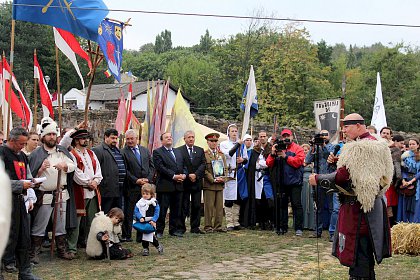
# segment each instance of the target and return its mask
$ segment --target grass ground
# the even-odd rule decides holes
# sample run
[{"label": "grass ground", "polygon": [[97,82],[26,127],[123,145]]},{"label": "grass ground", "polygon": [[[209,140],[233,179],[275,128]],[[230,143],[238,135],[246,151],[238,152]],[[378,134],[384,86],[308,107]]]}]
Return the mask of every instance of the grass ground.
[{"label": "grass ground", "polygon": [[[284,236],[277,236],[274,232],[262,231],[241,230],[227,233],[218,233],[199,235],[187,233],[182,239],[165,235],[160,241],[165,249],[164,255],[158,255],[156,250],[151,246],[151,255],[147,257],[141,257],[141,245],[137,243],[124,243],[124,246],[132,250],[135,254],[134,258],[128,260],[107,262],[87,259],[83,250],[79,251],[77,260],[65,261],[57,259],[50,260],[47,250],[41,254],[41,263],[34,270],[36,274],[44,279],[137,279],[141,278],[156,279],[302,279],[333,279],[347,279],[347,268],[342,267],[335,258],[330,255],[331,245],[326,238],[319,239],[317,248],[316,239],[308,238],[311,233],[306,231],[303,237],[297,237],[290,232]],[[383,263],[377,267],[377,279],[420,279],[420,257],[397,255],[389,259],[385,259]],[[17,275],[5,274],[5,279],[16,279]],[[319,250],[320,259],[319,266],[317,260]]]}]

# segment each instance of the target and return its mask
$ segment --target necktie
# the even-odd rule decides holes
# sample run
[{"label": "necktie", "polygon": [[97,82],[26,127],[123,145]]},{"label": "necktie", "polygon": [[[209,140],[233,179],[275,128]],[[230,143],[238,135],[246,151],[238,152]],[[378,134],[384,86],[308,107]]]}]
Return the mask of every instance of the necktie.
[{"label": "necktie", "polygon": [[168,149],[168,151],[171,155],[175,162],[176,162],[176,158],[174,153],[172,149]]},{"label": "necktie", "polygon": [[136,147],[132,149],[134,150],[133,151],[137,160],[140,165],[141,165],[141,159],[140,154],[137,147]]},{"label": "necktie", "polygon": [[187,148],[189,149],[189,156],[191,161],[192,161],[193,155],[193,151],[191,147]]}]

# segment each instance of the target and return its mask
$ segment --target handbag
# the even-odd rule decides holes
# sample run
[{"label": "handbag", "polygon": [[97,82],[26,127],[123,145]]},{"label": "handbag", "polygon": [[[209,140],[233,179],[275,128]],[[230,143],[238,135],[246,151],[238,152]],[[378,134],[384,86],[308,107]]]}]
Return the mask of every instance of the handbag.
[{"label": "handbag", "polygon": [[[406,185],[408,186],[403,186],[402,181],[398,187],[399,192],[404,196],[409,197],[414,196],[416,193],[416,186],[414,182],[414,184]],[[406,181],[410,181],[412,179],[408,178],[407,177]]]},{"label": "handbag", "polygon": [[142,233],[151,233],[155,232],[155,228],[150,224],[151,223],[145,222],[142,223],[138,221],[133,224],[133,228]]}]

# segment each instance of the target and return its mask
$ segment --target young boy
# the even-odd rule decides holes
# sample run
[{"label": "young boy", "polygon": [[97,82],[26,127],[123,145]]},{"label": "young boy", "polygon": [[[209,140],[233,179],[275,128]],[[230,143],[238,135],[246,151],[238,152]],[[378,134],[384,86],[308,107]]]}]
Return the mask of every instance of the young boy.
[{"label": "young boy", "polygon": [[[154,185],[147,183],[142,186],[142,197],[137,203],[134,212],[135,217],[138,222],[143,223],[148,223],[152,225],[156,230],[156,221],[158,220],[160,208],[155,198],[155,190]],[[158,249],[159,254],[163,254],[163,247],[159,243],[154,233],[144,233],[139,231],[138,234],[142,234],[142,243],[143,251],[142,256],[149,256],[149,243],[151,242]]]}]

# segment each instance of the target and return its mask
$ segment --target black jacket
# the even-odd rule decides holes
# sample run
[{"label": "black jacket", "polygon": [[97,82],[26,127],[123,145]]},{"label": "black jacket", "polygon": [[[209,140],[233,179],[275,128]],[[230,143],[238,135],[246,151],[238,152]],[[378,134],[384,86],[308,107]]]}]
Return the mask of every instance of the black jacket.
[{"label": "black jacket", "polygon": [[156,184],[157,192],[166,192],[183,191],[183,183],[178,183],[172,179],[174,175],[179,174],[184,174],[188,177],[188,173],[184,165],[184,161],[183,156],[178,149],[173,149],[176,158],[176,162],[164,146],[158,148],[153,151],[153,160],[157,173],[157,177]]},{"label": "black jacket", "polygon": [[[119,180],[119,172],[117,163],[115,159],[112,151],[108,145],[104,143],[100,144],[92,149],[96,155],[100,164],[103,178],[99,186],[100,193],[102,197],[120,197]],[[127,165],[123,156],[126,167]]]},{"label": "black jacket", "polygon": [[135,183],[140,178],[147,178],[151,184],[152,183],[155,171],[155,167],[150,154],[148,150],[144,147],[138,145],[140,155],[141,159],[141,166],[139,163],[132,149],[127,146],[122,149],[121,152],[123,156],[126,163],[127,179],[126,190],[130,192],[138,190],[140,193],[140,186]]},{"label": "black jacket", "polygon": [[177,149],[180,151],[183,156],[184,160],[184,166],[186,167],[188,174],[196,174],[196,182],[191,182],[188,176],[184,182],[184,190],[191,190],[196,191],[202,189],[203,179],[206,166],[206,162],[203,148],[197,146],[193,146],[193,152],[192,159],[190,159],[189,152],[185,144]]}]

